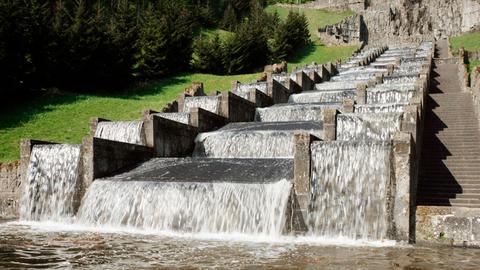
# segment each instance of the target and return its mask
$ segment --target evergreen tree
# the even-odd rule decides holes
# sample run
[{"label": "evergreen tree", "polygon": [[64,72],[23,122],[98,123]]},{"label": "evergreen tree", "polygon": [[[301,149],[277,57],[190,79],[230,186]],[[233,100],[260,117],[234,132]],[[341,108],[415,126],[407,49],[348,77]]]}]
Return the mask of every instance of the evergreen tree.
[{"label": "evergreen tree", "polygon": [[233,7],[231,4],[228,4],[224,12],[223,18],[221,22],[221,27],[226,30],[229,31],[233,31],[236,29],[237,25],[237,19],[234,8]]}]

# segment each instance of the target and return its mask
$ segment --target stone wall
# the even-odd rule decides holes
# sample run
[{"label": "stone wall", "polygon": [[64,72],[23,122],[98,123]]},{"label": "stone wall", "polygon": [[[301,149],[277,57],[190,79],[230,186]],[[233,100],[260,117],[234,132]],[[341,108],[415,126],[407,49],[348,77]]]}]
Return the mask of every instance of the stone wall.
[{"label": "stone wall", "polygon": [[318,34],[322,41],[324,43],[328,45],[335,45],[347,43],[355,43],[359,44],[363,41],[368,39],[366,28],[363,19],[362,15],[355,15],[346,18],[337,24],[327,26],[318,30]]},{"label": "stone wall", "polygon": [[19,203],[21,191],[21,177],[20,162],[14,162],[9,164],[0,164],[0,219],[8,219],[17,218],[19,214]]},{"label": "stone wall", "polygon": [[[402,43],[418,42],[458,35],[465,32],[480,28],[480,2],[475,0],[366,0],[362,1],[344,0],[337,1],[331,0],[319,0],[305,6],[316,8],[351,9],[363,16],[366,28],[365,39],[369,44],[387,44],[398,45]],[[335,37],[340,37],[344,40],[355,40],[357,33],[364,30],[357,23],[348,21],[332,26],[334,30],[330,35],[321,37],[327,43],[334,44]]]}]

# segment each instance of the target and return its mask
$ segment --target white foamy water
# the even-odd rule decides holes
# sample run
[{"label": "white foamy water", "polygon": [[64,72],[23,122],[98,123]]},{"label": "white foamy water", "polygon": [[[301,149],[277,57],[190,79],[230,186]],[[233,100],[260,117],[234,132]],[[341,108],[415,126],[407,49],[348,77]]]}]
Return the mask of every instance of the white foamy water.
[{"label": "white foamy water", "polygon": [[146,141],[145,134],[143,126],[143,121],[107,121],[103,122],[99,122],[95,133],[95,137],[109,140],[122,142],[134,144],[145,145]]},{"label": "white foamy water", "polygon": [[273,106],[265,108],[256,108],[256,121],[265,122],[274,122],[297,121],[318,121],[323,122],[324,118],[323,112],[327,108],[333,108],[340,109],[341,105],[305,104],[301,105],[291,104],[293,105]]},{"label": "white foamy water", "polygon": [[342,103],[346,99],[355,99],[356,95],[356,90],[335,90],[333,91],[310,91],[297,94],[290,95],[288,102],[291,103],[322,103],[320,102]]},{"label": "white foamy water", "polygon": [[190,109],[196,107],[209,111],[213,113],[219,114],[220,110],[221,95],[216,95],[218,96],[202,96],[186,97],[184,101],[184,106],[183,111],[186,112],[190,112]]},{"label": "white foamy water", "polygon": [[292,183],[286,180],[266,184],[218,183],[159,182],[155,181],[132,181],[96,180],[90,188],[84,199],[77,218],[78,223],[89,225],[122,227],[154,231],[165,231],[199,233],[212,233],[241,234],[271,236],[280,236],[285,224],[285,213]]},{"label": "white foamy water", "polygon": [[350,114],[341,114],[337,116],[337,140],[343,141],[358,140],[390,140],[395,132],[399,131],[401,127],[402,113],[352,113]]},{"label": "white foamy water", "polygon": [[23,220],[30,220],[41,221],[46,220],[61,221],[72,217],[74,214],[76,198],[80,182],[79,175],[80,151],[80,145],[53,144],[51,145],[35,145],[32,150],[25,184],[23,194],[20,205],[20,218]]},{"label": "white foamy water", "polygon": [[387,238],[389,227],[387,206],[388,202],[388,193],[390,182],[390,144],[386,142],[363,141],[347,142],[335,141],[337,142],[314,142],[311,147],[312,155],[312,211],[309,215],[308,223],[313,235],[328,237],[344,237],[350,239],[366,239],[379,240]]},{"label": "white foamy water", "polygon": [[358,113],[386,113],[390,112],[399,113],[403,113],[405,109],[405,107],[409,104],[405,103],[388,103],[384,104],[371,104],[359,105],[355,105],[355,112]]},{"label": "white foamy water", "polygon": [[267,83],[265,82],[258,82],[254,83],[244,84],[239,84],[235,90],[234,93],[246,99],[248,98],[248,96],[249,90],[253,89],[257,89],[259,91],[265,93],[263,94],[268,94],[267,91]]},{"label": "white foamy water", "polygon": [[190,113],[184,112],[181,112],[177,113],[154,113],[154,115],[174,121],[188,125],[190,120]]},{"label": "white foamy water", "polygon": [[413,90],[376,90],[378,89],[370,90],[367,89],[367,104],[374,104],[397,103],[408,103],[414,95],[415,91]]}]

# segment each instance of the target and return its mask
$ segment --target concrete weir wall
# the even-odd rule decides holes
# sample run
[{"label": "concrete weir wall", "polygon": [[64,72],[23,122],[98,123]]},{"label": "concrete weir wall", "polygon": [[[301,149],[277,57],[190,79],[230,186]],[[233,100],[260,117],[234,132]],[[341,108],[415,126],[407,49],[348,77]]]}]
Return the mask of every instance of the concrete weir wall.
[{"label": "concrete weir wall", "polygon": [[19,202],[21,194],[21,183],[22,171],[20,168],[20,162],[17,161],[9,164],[0,164],[0,219],[10,219],[17,218],[19,214],[18,212],[19,208]]}]

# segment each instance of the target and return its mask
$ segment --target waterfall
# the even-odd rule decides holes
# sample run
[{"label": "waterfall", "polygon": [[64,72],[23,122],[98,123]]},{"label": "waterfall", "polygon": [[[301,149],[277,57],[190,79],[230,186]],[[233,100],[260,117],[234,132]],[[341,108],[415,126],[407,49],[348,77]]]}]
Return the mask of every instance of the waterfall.
[{"label": "waterfall", "polygon": [[279,106],[277,105],[265,108],[256,108],[256,121],[265,122],[274,122],[297,121],[318,121],[323,122],[324,117],[323,112],[325,108],[331,108],[340,109],[341,105],[334,103],[328,103],[324,104],[306,104],[302,105],[292,104],[288,104]]},{"label": "waterfall", "polygon": [[368,90],[367,88],[367,104],[392,103],[408,103],[413,96],[414,96],[415,92],[414,90],[378,90],[376,89],[372,90]]},{"label": "waterfall", "polygon": [[335,141],[337,142],[314,142],[311,147],[312,155],[312,193],[311,212],[308,219],[311,231],[315,235],[330,237],[344,237],[352,239],[365,239],[380,240],[386,238],[389,225],[388,220],[388,203],[390,180],[390,158],[391,147],[389,143],[368,141],[346,142]]},{"label": "waterfall", "polygon": [[99,122],[96,129],[95,137],[109,140],[122,142],[127,143],[135,144],[144,145],[146,144],[146,140],[143,125],[143,121],[105,121],[103,122]]},{"label": "waterfall", "polygon": [[250,234],[268,236],[280,236],[285,224],[285,214],[292,184],[287,179],[265,184],[215,183],[139,181],[120,181],[112,179],[94,181],[84,199],[78,215],[79,222],[92,225],[122,226],[126,227],[157,231],[170,231],[200,233]]},{"label": "waterfall", "polygon": [[414,76],[404,76],[392,77],[388,77],[384,78],[383,83],[385,84],[389,84],[408,83],[413,83],[417,81],[418,79],[418,75]]},{"label": "waterfall", "polygon": [[390,140],[394,133],[400,130],[401,127],[402,113],[367,113],[363,114],[355,113],[349,114],[341,114],[337,116],[337,140],[343,141],[358,140],[367,140],[371,139],[376,140]]},{"label": "waterfall", "polygon": [[357,81],[339,82],[328,82],[320,83],[315,85],[315,90],[322,91],[342,90],[351,89],[356,89],[358,84],[364,84],[368,83],[368,80],[361,80]]},{"label": "waterfall", "polygon": [[190,113],[185,112],[182,112],[178,113],[154,113],[154,115],[174,121],[188,125],[190,121]]},{"label": "waterfall", "polygon": [[219,114],[220,108],[221,97],[222,96],[219,95],[215,96],[202,96],[186,97],[184,101],[184,106],[183,111],[186,112],[190,112],[190,109],[196,107],[209,111],[213,113]]},{"label": "waterfall", "polygon": [[267,91],[267,83],[265,82],[257,82],[255,83],[245,84],[241,84],[237,85],[237,87],[234,92],[235,94],[244,98],[247,99],[249,90],[252,89],[256,89],[266,94],[268,94]]},{"label": "waterfall", "polygon": [[20,215],[21,219],[26,220],[44,221],[48,220],[61,221],[73,216],[77,201],[78,185],[81,185],[79,177],[80,149],[80,145],[54,144],[50,145],[35,145],[32,150],[26,180],[24,184],[24,192],[21,201]]},{"label": "waterfall", "polygon": [[256,123],[238,123],[230,124],[220,130],[213,132],[202,133],[197,136],[194,156],[199,157],[232,158],[291,158],[294,154],[294,133],[309,133],[319,138],[323,138],[323,127],[322,123],[310,122],[289,122],[267,123],[258,122]]},{"label": "waterfall", "polygon": [[334,91],[306,91],[300,94],[294,94],[289,96],[288,101],[290,103],[310,103],[331,102],[342,103],[346,99],[354,99],[357,95],[357,90],[336,90]]},{"label": "waterfall", "polygon": [[366,81],[371,79],[374,78],[374,77],[376,73],[353,73],[351,74],[335,76],[331,78],[331,81],[336,82],[358,81]]},{"label": "waterfall", "polygon": [[385,112],[403,113],[405,109],[405,107],[409,104],[405,103],[386,103],[384,104],[371,104],[359,105],[355,105],[355,112],[358,113],[387,113]]}]

